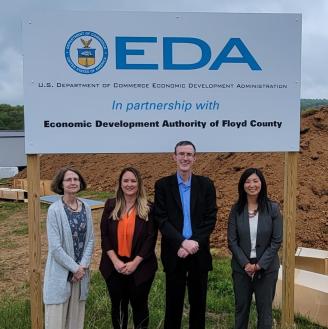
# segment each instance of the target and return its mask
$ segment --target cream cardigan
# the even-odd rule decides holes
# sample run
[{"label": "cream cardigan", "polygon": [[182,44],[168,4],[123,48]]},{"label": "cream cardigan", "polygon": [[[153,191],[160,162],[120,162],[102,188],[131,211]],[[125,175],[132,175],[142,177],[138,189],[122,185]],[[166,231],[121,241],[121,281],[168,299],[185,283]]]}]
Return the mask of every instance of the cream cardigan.
[{"label": "cream cardigan", "polygon": [[[79,265],[74,261],[74,252],[72,235],[70,226],[64,208],[61,198],[51,205],[48,210],[47,223],[48,247],[48,255],[45,270],[43,292],[43,298],[44,304],[60,304],[67,301],[71,294],[71,283],[67,280],[69,272],[75,273],[78,269]],[[84,203],[87,217],[87,230],[84,250],[80,265],[89,267],[93,251],[94,243],[94,237],[91,210],[89,206]],[[86,300],[88,292],[89,280],[89,271],[87,270],[85,275],[81,281],[80,300]]]}]

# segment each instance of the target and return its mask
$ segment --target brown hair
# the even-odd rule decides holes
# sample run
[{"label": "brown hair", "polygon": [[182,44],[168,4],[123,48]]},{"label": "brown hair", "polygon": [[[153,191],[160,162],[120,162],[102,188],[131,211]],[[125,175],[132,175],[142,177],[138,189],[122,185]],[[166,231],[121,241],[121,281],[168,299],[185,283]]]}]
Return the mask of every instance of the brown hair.
[{"label": "brown hair", "polygon": [[70,167],[67,166],[65,167],[60,168],[54,177],[51,184],[51,190],[56,193],[62,195],[64,194],[63,185],[63,180],[65,175],[67,171],[71,171],[78,175],[79,176],[80,184],[80,188],[79,192],[85,189],[87,185],[83,177],[80,172],[77,169]]},{"label": "brown hair", "polygon": [[178,142],[175,146],[174,151],[175,154],[177,154],[177,148],[181,146],[185,146],[189,145],[193,147],[194,151],[195,154],[196,152],[196,148],[194,144],[190,141],[182,141]]},{"label": "brown hair", "polygon": [[111,216],[115,220],[119,220],[125,207],[125,200],[123,191],[121,185],[123,175],[127,172],[131,172],[136,178],[138,184],[138,188],[136,200],[136,206],[137,214],[141,219],[148,220],[149,207],[148,205],[146,193],[142,178],[140,172],[136,168],[132,167],[127,167],[122,170],[119,176],[118,182],[116,190],[116,203],[115,207],[112,212]]}]

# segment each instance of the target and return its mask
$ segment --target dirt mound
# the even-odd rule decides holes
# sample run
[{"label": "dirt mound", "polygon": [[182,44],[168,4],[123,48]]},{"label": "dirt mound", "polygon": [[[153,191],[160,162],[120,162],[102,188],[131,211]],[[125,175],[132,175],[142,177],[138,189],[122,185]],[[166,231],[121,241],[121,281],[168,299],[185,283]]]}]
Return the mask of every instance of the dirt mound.
[{"label": "dirt mound", "polygon": [[[303,115],[301,122],[301,147],[298,162],[298,184],[296,237],[298,246],[328,249],[328,111],[328,107],[323,107],[319,110]],[[231,206],[237,195],[237,184],[242,170],[253,165],[263,170],[267,180],[269,194],[272,199],[278,201],[283,207],[284,153],[199,153],[195,165],[195,172],[208,176],[214,180],[217,191],[217,203],[219,207],[218,219],[215,232],[212,237],[212,245],[225,252],[227,247],[226,235],[227,217]],[[141,171],[150,197],[152,197],[154,183],[158,178],[175,172],[175,165],[170,154],[87,154],[89,155],[47,155],[41,156],[41,179],[51,179],[58,168],[65,165],[71,165],[80,169],[86,180],[90,189],[102,191],[114,191],[118,174],[123,167],[133,165]],[[22,171],[16,178],[26,177],[26,171]]]}]

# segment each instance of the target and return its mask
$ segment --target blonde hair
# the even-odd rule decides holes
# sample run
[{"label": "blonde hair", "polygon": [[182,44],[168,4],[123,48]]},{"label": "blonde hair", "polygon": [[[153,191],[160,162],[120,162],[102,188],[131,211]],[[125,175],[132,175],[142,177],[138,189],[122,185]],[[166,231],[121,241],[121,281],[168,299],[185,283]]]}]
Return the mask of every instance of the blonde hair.
[{"label": "blonde hair", "polygon": [[142,178],[139,171],[132,167],[127,167],[122,170],[119,176],[118,183],[116,189],[116,203],[114,208],[111,214],[112,220],[119,220],[126,206],[124,194],[121,185],[123,175],[127,172],[131,172],[136,178],[138,187],[136,201],[136,212],[139,217],[144,220],[148,222],[148,215],[150,210],[149,207],[146,193]]}]

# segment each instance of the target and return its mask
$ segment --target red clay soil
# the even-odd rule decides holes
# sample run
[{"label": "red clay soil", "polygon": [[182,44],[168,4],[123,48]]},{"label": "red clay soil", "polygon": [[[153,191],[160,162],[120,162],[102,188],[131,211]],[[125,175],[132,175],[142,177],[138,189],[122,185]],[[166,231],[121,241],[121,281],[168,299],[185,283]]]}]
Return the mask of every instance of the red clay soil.
[{"label": "red clay soil", "polygon": [[[300,152],[298,160],[297,212],[296,235],[296,246],[310,247],[328,250],[328,107],[322,107],[321,109],[303,116],[301,122],[301,135]],[[219,209],[216,229],[212,236],[212,246],[226,254],[227,248],[226,230],[229,210],[237,195],[237,185],[241,172],[248,167],[259,167],[264,173],[267,180],[269,196],[283,207],[284,153],[198,153],[194,172],[209,176],[215,183],[217,194],[217,202]],[[41,179],[51,179],[58,168],[67,165],[72,165],[81,170],[88,184],[89,189],[99,191],[114,191],[118,175],[122,168],[131,165],[137,167],[142,173],[150,198],[152,198],[154,182],[161,177],[175,172],[175,165],[171,154],[82,154],[77,155],[41,155]],[[17,178],[26,178],[26,170],[18,174]]]}]

